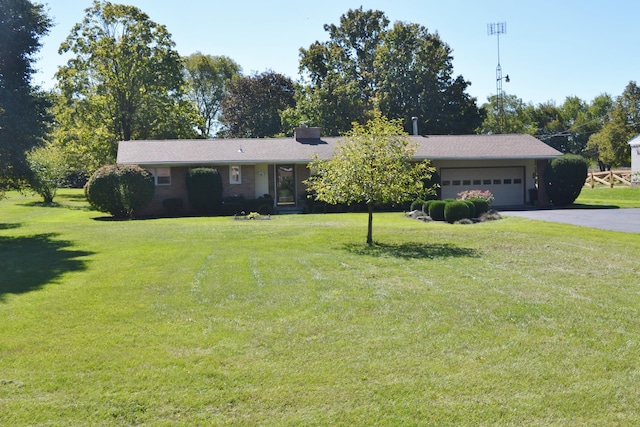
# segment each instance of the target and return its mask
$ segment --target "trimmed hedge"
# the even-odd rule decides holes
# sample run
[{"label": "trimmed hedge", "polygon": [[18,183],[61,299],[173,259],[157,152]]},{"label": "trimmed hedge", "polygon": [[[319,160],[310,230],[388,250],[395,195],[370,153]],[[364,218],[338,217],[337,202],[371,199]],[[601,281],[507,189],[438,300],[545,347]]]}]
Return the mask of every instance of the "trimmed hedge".
[{"label": "trimmed hedge", "polygon": [[452,223],[459,221],[463,219],[469,219],[469,207],[465,201],[453,201],[445,204],[444,213],[444,217],[447,222]]},{"label": "trimmed hedge", "polygon": [[556,206],[567,206],[572,204],[577,198],[581,191],[588,173],[588,163],[582,156],[571,154],[566,154],[561,157],[552,160],[545,169],[544,176],[544,181],[547,194],[551,203]]},{"label": "trimmed hedge", "polygon": [[475,209],[474,213],[475,217],[479,217],[484,213],[488,212],[489,210],[489,204],[486,200],[482,199],[469,199],[469,201],[473,203]]},{"label": "trimmed hedge", "polygon": [[211,215],[218,213],[222,204],[222,196],[223,188],[222,179],[217,169],[211,168],[195,168],[188,171],[186,178],[187,194],[192,211],[196,214]]},{"label": "trimmed hedge", "polygon": [[468,205],[469,210],[469,214],[468,219],[471,219],[476,217],[475,208],[475,204],[470,200],[464,200],[463,202]]},{"label": "trimmed hedge", "polygon": [[410,211],[421,210],[423,207],[424,201],[420,199],[416,199],[418,200],[413,201],[410,206]]},{"label": "trimmed hedge", "polygon": [[149,204],[155,194],[155,185],[153,175],[149,172],[136,165],[106,165],[97,170],[90,178],[85,186],[85,194],[90,205],[99,211],[109,213],[116,218],[130,218],[134,215],[135,211],[143,208]]},{"label": "trimmed hedge", "polygon": [[444,213],[447,202],[437,200],[439,201],[432,201],[429,205],[429,210],[428,215],[435,221],[444,221],[445,217]]}]

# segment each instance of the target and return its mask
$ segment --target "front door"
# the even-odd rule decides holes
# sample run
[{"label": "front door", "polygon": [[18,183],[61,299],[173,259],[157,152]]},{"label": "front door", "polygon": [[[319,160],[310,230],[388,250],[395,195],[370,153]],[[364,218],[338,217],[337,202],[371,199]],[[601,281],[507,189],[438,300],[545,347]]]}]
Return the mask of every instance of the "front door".
[{"label": "front door", "polygon": [[291,164],[287,165],[276,165],[276,175],[277,205],[295,205],[295,165]]}]

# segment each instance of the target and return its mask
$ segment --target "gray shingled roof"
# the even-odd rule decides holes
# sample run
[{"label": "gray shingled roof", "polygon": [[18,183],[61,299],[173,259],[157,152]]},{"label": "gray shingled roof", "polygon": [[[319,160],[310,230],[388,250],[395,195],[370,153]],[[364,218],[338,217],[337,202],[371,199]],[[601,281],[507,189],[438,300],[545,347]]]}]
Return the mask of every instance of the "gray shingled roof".
[{"label": "gray shingled roof", "polygon": [[[222,163],[226,164],[241,163],[306,163],[316,154],[321,158],[330,158],[336,145],[342,139],[338,137],[324,137],[319,139],[297,140],[293,138],[270,138],[206,140],[153,140],[123,141],[119,143],[117,158],[118,164],[165,165],[182,166],[200,164]],[[531,135],[511,134],[495,135],[410,136],[409,139],[418,145],[414,156],[418,159],[442,160],[505,159],[537,159],[554,158],[562,154]]]}]

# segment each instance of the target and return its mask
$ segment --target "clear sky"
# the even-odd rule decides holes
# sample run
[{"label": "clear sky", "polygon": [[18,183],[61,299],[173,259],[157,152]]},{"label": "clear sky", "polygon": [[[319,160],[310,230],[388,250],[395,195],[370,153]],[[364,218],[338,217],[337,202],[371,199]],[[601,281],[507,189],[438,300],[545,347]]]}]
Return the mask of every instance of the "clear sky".
[{"label": "clear sky", "polygon": [[[551,101],[561,104],[567,96],[577,96],[588,102],[603,93],[619,96],[629,81],[640,81],[640,2],[635,0],[410,0],[321,0],[317,1],[261,0],[113,0],[140,8],[154,21],[167,27],[181,55],[186,56],[197,51],[212,55],[225,55],[239,63],[245,74],[272,70],[298,80],[299,48],[306,48],[315,41],[327,41],[328,35],[323,28],[324,24],[339,23],[339,17],[350,9],[360,7],[383,11],[391,22],[401,21],[421,24],[439,35],[453,50],[454,73],[471,82],[468,93],[477,98],[479,104],[486,102],[487,97],[496,93],[497,37],[487,35],[487,23],[506,22],[506,34],[500,35],[500,60],[503,76],[509,75],[510,83],[503,83],[503,90],[533,104]],[[69,59],[58,54],[58,48],[73,26],[83,19],[85,9],[92,4],[92,0],[33,0],[45,4],[56,25],[43,40],[44,45],[35,64],[39,71],[34,77],[34,83],[50,89],[55,83],[54,72]]]}]

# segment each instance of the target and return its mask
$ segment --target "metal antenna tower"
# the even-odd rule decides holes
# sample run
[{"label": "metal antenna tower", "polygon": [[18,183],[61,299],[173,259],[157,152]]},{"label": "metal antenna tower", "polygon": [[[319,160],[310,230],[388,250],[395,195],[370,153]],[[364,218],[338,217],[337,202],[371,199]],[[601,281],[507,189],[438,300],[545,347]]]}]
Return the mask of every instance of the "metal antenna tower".
[{"label": "metal antenna tower", "polygon": [[[489,36],[497,35],[497,43],[498,61],[496,69],[496,97],[498,113],[498,132],[502,133],[504,125],[504,94],[502,88],[502,71],[500,63],[500,34],[506,34],[506,22],[501,22],[497,23],[491,23],[487,24],[487,32]],[[509,82],[509,77],[508,75],[504,78],[507,83]]]}]

